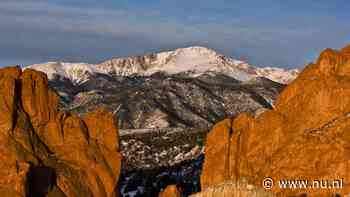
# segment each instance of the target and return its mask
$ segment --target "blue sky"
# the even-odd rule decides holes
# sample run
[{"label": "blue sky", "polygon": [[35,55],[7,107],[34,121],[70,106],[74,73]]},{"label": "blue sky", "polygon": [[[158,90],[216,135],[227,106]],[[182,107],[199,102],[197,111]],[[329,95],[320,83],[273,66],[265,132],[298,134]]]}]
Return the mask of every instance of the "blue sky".
[{"label": "blue sky", "polygon": [[0,65],[28,64],[52,61],[64,61],[98,63],[110,58],[133,55],[138,55],[148,52],[154,52],[195,45],[210,47],[228,56],[245,60],[252,64],[261,66],[300,67],[315,59],[320,51],[327,47],[340,48],[350,42],[350,3],[346,0],[239,0],[150,0],[146,1],[136,0],[6,0],[0,0]]}]

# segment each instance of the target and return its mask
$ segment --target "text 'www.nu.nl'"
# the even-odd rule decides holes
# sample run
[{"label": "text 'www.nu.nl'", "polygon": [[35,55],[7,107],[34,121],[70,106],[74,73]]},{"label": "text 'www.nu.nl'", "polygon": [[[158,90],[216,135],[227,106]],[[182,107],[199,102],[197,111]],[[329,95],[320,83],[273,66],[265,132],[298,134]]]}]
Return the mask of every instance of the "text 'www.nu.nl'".
[{"label": "text 'www.nu.nl'", "polygon": [[268,177],[263,180],[262,184],[265,189],[272,189],[273,187],[277,187],[280,189],[341,189],[343,188],[344,180],[343,178],[325,180],[327,179],[315,179],[311,180],[301,179],[283,179],[276,181],[269,177]]}]

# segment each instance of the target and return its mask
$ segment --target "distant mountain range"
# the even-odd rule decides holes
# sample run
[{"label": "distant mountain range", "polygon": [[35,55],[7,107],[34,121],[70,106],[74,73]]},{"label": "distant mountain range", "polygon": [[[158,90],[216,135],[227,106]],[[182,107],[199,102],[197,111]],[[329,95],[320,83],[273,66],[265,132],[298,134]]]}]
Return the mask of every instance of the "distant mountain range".
[{"label": "distant mountain range", "polygon": [[136,56],[123,58],[119,58],[108,60],[100,64],[74,63],[53,62],[31,65],[26,67],[45,72],[50,79],[57,78],[65,78],[71,81],[75,84],[80,84],[88,80],[89,76],[97,73],[118,76],[130,76],[134,75],[143,76],[149,76],[155,73],[162,72],[170,75],[175,74],[179,74],[186,75],[190,77],[196,77],[210,73],[218,73],[226,75],[240,81],[247,81],[256,77],[264,77],[276,82],[286,84],[293,80],[299,73],[299,69],[287,69],[272,67],[266,67],[260,68],[249,64],[243,61],[230,58],[218,53],[214,50],[203,47],[196,47],[180,48],[173,51],[147,54],[142,56]]},{"label": "distant mountain range", "polygon": [[286,70],[279,68],[259,68],[238,60],[225,57],[210,49],[202,47],[179,48],[174,51],[158,53],[142,56],[114,59],[109,60],[101,64],[67,63],[50,63],[33,65],[26,67],[41,71],[48,75],[50,87],[56,90],[61,97],[61,104],[68,110],[74,110],[80,115],[98,106],[103,106],[114,112],[119,120],[119,127],[123,129],[140,129],[178,127],[199,127],[207,129],[213,124],[227,117],[232,117],[241,112],[246,111],[257,114],[261,109],[272,108],[275,97],[283,87],[282,83],[288,83],[297,76],[299,70]]},{"label": "distant mountain range", "polygon": [[[100,105],[117,116],[121,139],[121,153],[124,159],[120,188],[122,196],[153,196],[158,193],[164,182],[176,182],[185,187],[188,194],[199,190],[199,176],[202,163],[203,142],[207,133],[215,123],[229,117],[234,117],[243,111],[255,116],[266,110],[274,108],[274,102],[278,94],[286,86],[282,83],[290,83],[298,74],[299,70],[285,70],[281,68],[261,68],[250,65],[244,62],[226,57],[210,49],[199,47],[189,47],[173,51],[126,58],[112,59],[100,64],[70,63],[53,62],[42,64],[33,65],[26,67],[41,71],[47,74],[49,79],[49,86],[59,94],[61,105],[66,110],[82,116]],[[135,193],[139,195],[130,195]]]}]

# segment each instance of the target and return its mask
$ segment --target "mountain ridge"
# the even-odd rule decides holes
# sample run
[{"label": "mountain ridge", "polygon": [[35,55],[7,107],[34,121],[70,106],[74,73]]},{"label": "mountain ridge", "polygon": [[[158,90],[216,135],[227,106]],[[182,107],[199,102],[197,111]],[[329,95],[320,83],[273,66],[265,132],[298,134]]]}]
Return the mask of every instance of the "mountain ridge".
[{"label": "mountain ridge", "polygon": [[48,75],[49,79],[57,77],[66,78],[77,84],[83,83],[92,75],[98,73],[119,76],[131,76],[136,75],[145,76],[149,76],[158,72],[163,72],[170,75],[175,74],[184,73],[190,77],[197,77],[203,74],[214,72],[224,74],[232,77],[240,81],[247,81],[256,77],[264,77],[276,82],[286,84],[292,81],[299,73],[299,69],[286,69],[274,67],[266,67],[260,68],[249,64],[243,61],[230,58],[223,55],[209,48],[197,46],[183,48],[179,48],[172,51],[168,51],[156,53],[152,53],[136,56],[114,58],[105,61],[99,64],[77,63],[55,62],[50,62],[39,64],[28,65],[24,68],[30,68],[44,72]]}]

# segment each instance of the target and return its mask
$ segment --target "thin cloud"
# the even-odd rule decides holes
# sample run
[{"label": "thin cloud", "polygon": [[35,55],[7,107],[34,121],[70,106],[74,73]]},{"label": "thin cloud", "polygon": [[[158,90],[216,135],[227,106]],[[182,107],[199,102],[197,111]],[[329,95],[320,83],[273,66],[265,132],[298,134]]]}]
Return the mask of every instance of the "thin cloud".
[{"label": "thin cloud", "polygon": [[[88,7],[83,8],[54,3],[47,1],[35,1],[31,0],[9,1],[5,0],[0,7],[0,26],[2,30],[0,41],[0,60],[8,59],[19,60],[25,64],[51,60],[74,61],[81,61],[95,63],[114,56],[134,55],[149,51],[157,51],[195,44],[203,45],[217,49],[227,55],[244,58],[255,64],[262,65],[302,65],[305,60],[305,55],[309,49],[314,53],[324,45],[328,44],[324,37],[336,37],[328,42],[334,42],[336,46],[342,44],[348,37],[349,28],[345,25],[334,23],[331,18],[321,18],[328,26],[315,25],[305,19],[304,23],[297,21],[288,21],[281,23],[261,21],[257,18],[252,17],[223,20],[217,17],[212,20],[190,21],[183,21],[174,16],[165,16],[161,12],[147,9],[139,8],[133,11],[114,8]],[[339,31],[327,31],[332,28]],[[337,36],[342,32],[342,36]]]}]

